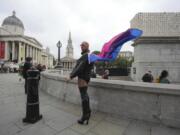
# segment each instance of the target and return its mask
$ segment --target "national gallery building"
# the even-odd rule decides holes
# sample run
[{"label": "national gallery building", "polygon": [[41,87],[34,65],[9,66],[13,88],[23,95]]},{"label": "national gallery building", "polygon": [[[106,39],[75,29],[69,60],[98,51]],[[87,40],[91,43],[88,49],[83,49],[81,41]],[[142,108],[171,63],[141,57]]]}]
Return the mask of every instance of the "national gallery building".
[{"label": "national gallery building", "polygon": [[[26,57],[32,57],[34,63],[40,63],[47,66],[53,66],[48,64],[49,63],[53,63],[51,62],[46,61],[42,63],[42,52],[43,48],[42,44],[35,39],[35,38],[24,35],[24,26],[22,22],[16,15],[15,11],[14,10],[12,16],[6,17],[2,22],[2,24],[0,28],[0,60],[9,61],[13,61],[19,63],[24,62]],[[47,53],[47,60],[49,60],[48,56],[49,57],[53,57],[52,55],[48,55]]]}]

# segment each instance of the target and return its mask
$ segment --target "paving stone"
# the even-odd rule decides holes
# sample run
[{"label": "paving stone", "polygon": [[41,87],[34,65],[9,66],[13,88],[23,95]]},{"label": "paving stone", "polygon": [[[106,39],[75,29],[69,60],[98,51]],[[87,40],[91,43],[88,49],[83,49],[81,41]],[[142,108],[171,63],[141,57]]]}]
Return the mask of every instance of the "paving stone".
[{"label": "paving stone", "polygon": [[145,122],[126,119],[119,117],[113,117],[109,115],[102,113],[93,111],[92,116],[89,122],[89,125],[81,125],[77,124],[77,119],[80,118],[81,112],[81,106],[79,106],[64,102],[46,94],[47,93],[40,92],[40,112],[43,116],[43,119],[34,124],[27,124],[22,122],[22,120],[25,116],[26,110],[26,96],[24,93],[24,82],[18,82],[18,74],[1,74],[0,81],[0,135],[83,135],[81,134],[88,135],[180,135],[180,129],[169,128],[164,126],[160,126],[156,124],[152,123]]},{"label": "paving stone", "polygon": [[118,117],[114,117],[108,116],[108,118],[107,116],[105,120],[114,124],[115,124],[127,127],[130,123],[132,120],[125,118]]},{"label": "paving stone", "polygon": [[159,127],[161,126],[157,127],[153,127],[151,131],[151,135],[180,135],[180,129],[177,129],[165,127]]},{"label": "paving stone", "polygon": [[97,121],[90,120],[88,125],[81,125],[76,122],[75,124],[70,127],[72,129],[82,134],[84,134],[97,125]]},{"label": "paving stone", "polygon": [[112,124],[112,123],[105,121],[103,121],[97,125],[92,129],[91,130],[92,132],[98,135],[123,135],[124,132],[126,128],[125,126],[121,126],[116,124]]},{"label": "paving stone", "polygon": [[131,123],[130,124],[127,128],[124,134],[125,135],[150,135],[151,131],[151,125],[148,124],[144,122],[140,121],[134,121]]},{"label": "paving stone", "polygon": [[80,134],[70,129],[66,129],[61,132],[56,135],[80,135]]},{"label": "paving stone", "polygon": [[35,125],[37,126],[33,126],[25,129],[18,133],[17,135],[55,135],[53,134],[57,133],[57,131],[45,125]]},{"label": "paving stone", "polygon": [[92,132],[88,132],[88,133],[85,134],[88,135],[98,135]]},{"label": "paving stone", "polygon": [[44,125],[45,125],[45,121],[43,117],[40,121],[39,121],[33,124],[26,123],[22,122],[22,121],[24,117],[23,118],[19,118],[18,120],[14,122],[17,127],[19,127],[19,128],[24,130],[24,129],[35,126]]},{"label": "paving stone", "polygon": [[14,135],[14,134],[19,132],[22,130],[15,125],[16,124],[11,123],[9,124],[5,124],[0,126],[0,135]]},{"label": "paving stone", "polygon": [[92,112],[91,116],[92,114],[91,118],[92,120],[97,121],[98,121],[98,122],[103,120],[103,118],[104,120],[107,115],[105,113],[99,112],[95,111],[97,112]]},{"label": "paving stone", "polygon": [[68,127],[69,127],[76,122],[77,118],[74,116],[70,114],[66,113],[62,111],[61,110],[61,114],[60,112],[59,115],[50,119],[50,120],[45,122],[46,124],[54,129],[57,129],[55,130],[60,131]]}]

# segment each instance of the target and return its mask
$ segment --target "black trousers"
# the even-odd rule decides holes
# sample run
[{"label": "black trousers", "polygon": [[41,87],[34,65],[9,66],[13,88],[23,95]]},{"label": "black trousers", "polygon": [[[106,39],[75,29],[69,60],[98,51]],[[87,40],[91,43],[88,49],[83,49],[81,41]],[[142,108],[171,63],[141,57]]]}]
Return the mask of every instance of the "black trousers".
[{"label": "black trousers", "polygon": [[81,97],[82,105],[82,109],[83,117],[84,117],[91,112],[89,101],[89,97],[87,91],[88,87],[84,86],[86,87],[79,87],[79,89]]}]

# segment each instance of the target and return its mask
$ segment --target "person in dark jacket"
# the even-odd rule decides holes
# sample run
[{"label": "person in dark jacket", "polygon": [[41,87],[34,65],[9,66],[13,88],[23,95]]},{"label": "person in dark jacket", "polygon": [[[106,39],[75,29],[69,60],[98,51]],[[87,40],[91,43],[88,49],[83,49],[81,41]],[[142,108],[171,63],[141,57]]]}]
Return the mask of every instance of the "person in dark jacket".
[{"label": "person in dark jacket", "polygon": [[86,123],[87,125],[91,114],[91,111],[89,102],[89,97],[87,92],[88,86],[89,80],[90,82],[91,71],[93,67],[93,63],[89,63],[88,60],[89,47],[89,43],[84,41],[84,42],[81,43],[81,47],[82,53],[81,51],[82,56],[78,59],[76,65],[70,75],[70,79],[72,79],[77,76],[78,78],[78,87],[80,92],[82,104],[82,117],[78,121],[79,124],[83,124]]},{"label": "person in dark jacket", "polygon": [[159,78],[159,83],[165,83],[169,84],[171,82],[167,79],[168,75],[168,71],[164,70],[161,72],[161,74]]},{"label": "person in dark jacket", "polygon": [[24,85],[25,89],[25,94],[27,94],[27,72],[32,66],[32,62],[31,64],[32,58],[30,57],[26,57],[26,59],[23,67],[23,71],[22,74],[23,72],[23,77],[25,80],[25,87]]},{"label": "person in dark jacket", "polygon": [[152,83],[153,81],[153,77],[151,73],[151,71],[149,71],[143,75],[142,80],[144,82],[148,82]]}]

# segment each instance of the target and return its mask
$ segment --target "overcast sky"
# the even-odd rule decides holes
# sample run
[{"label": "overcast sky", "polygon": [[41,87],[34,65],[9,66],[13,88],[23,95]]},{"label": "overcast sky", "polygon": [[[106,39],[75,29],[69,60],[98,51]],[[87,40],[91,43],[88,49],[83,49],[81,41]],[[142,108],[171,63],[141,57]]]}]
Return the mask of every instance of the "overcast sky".
[{"label": "overcast sky", "polygon": [[[5,17],[12,15],[12,11],[15,10],[16,12],[16,16],[21,19],[25,27],[25,35],[34,37],[43,44],[44,48],[48,46],[50,49],[51,53],[57,56],[57,49],[56,44],[59,40],[62,42],[63,46],[61,50],[61,56],[65,56],[65,51],[67,44],[68,34],[70,30],[72,34],[73,45],[74,49],[74,55],[77,59],[80,55],[80,49],[79,44],[83,41],[88,41],[90,44],[90,51],[101,50],[103,44],[117,34],[129,28],[130,26],[130,20],[139,12],[180,12],[180,0],[0,0],[0,21],[1,25]],[[123,50],[128,50],[133,51],[133,47],[131,47],[130,43],[126,43],[122,49]]]}]

